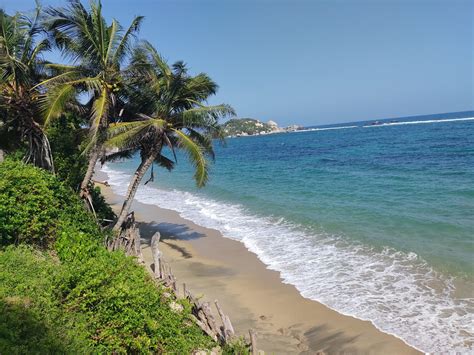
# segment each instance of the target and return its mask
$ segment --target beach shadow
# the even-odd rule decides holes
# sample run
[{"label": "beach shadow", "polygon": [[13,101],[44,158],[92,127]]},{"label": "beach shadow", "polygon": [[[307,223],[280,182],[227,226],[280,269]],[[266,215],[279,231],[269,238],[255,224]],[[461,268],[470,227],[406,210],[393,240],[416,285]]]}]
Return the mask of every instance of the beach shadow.
[{"label": "beach shadow", "polygon": [[177,245],[172,241],[198,239],[206,236],[205,234],[197,232],[187,226],[188,225],[182,224],[167,223],[165,222],[161,223],[149,222],[151,223],[139,222],[138,227],[140,231],[141,243],[150,246],[153,235],[157,232],[159,232],[161,236],[160,243],[166,244],[168,246],[172,249],[177,251],[186,259],[192,258],[192,254],[185,248],[179,245]]},{"label": "beach shadow", "polygon": [[338,354],[342,353],[347,354],[355,354],[359,350],[351,345],[353,344],[359,336],[348,336],[343,333],[345,332],[331,332],[326,325],[312,327],[304,333],[304,336],[309,350],[301,353],[307,355],[312,354],[316,351],[323,351],[329,354]]},{"label": "beach shadow", "polygon": [[150,241],[155,232],[159,231],[161,235],[161,240],[191,240],[201,238],[207,236],[203,233],[200,233],[192,229],[188,226],[184,224],[179,224],[163,222],[164,223],[149,222],[151,223],[140,222],[138,225],[141,234],[141,238],[146,241]]},{"label": "beach shadow", "polygon": [[187,259],[192,258],[192,254],[191,253],[187,251],[187,249],[181,246],[175,245],[177,244],[170,243],[165,240],[160,241],[164,244],[165,244],[168,246],[172,249],[180,253],[183,258]]}]

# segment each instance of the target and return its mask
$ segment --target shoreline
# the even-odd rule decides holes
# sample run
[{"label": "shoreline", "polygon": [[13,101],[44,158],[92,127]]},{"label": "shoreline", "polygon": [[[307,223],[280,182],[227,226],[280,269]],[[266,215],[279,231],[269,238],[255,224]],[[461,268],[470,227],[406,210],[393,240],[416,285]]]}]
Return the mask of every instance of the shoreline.
[{"label": "shoreline", "polygon": [[[328,353],[339,353],[343,352],[373,354],[415,354],[420,352],[396,336],[382,332],[370,322],[339,313],[318,302],[304,298],[293,285],[283,283],[278,272],[269,269],[251,252],[240,242],[226,238],[218,231],[200,226],[181,217],[178,212],[134,201],[133,206],[142,235],[142,249],[145,261],[149,268],[152,261],[149,243],[151,237],[157,229],[162,235],[160,249],[171,266],[180,285],[184,282],[195,295],[210,301],[218,299],[223,308],[229,315],[238,335],[245,335],[250,327],[257,331],[259,348],[269,353],[282,354],[295,353],[308,354],[323,350]],[[104,196],[116,211],[120,207],[124,198],[113,193],[112,188],[99,184]],[[98,172],[95,177],[100,181],[106,180],[106,173]]]}]

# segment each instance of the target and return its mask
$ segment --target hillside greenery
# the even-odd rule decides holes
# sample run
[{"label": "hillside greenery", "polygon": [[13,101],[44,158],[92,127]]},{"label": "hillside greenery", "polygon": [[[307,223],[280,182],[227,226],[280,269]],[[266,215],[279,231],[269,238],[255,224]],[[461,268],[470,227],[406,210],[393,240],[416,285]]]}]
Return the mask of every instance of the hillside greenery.
[{"label": "hillside greenery", "polygon": [[0,232],[3,248],[0,252],[0,353],[27,353],[31,351],[39,353],[151,353],[190,353],[193,349],[210,348],[215,345],[189,318],[190,306],[186,301],[180,301],[184,307],[184,312],[174,313],[168,305],[169,301],[163,288],[157,287],[145,269],[121,252],[109,252],[103,245],[103,241],[107,236],[84,208],[80,200],[67,186],[45,171],[20,162],[6,161],[0,165]]},{"label": "hillside greenery", "polygon": [[245,135],[253,135],[258,134],[262,132],[268,133],[272,131],[272,126],[258,120],[249,118],[242,118],[238,119],[234,118],[236,119],[231,119],[223,124],[223,132],[225,136],[235,136],[244,134]]}]

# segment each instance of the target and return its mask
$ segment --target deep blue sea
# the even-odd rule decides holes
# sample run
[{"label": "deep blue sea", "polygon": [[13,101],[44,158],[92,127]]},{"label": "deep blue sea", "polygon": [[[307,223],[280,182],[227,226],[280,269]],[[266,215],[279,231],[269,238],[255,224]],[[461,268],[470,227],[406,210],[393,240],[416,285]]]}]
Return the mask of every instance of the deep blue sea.
[{"label": "deep blue sea", "polygon": [[[473,351],[474,329],[474,112],[459,114],[448,114],[380,121],[378,125],[371,125],[372,121],[320,127],[310,131],[228,139],[226,147],[216,146],[217,159],[211,168],[211,180],[205,189],[195,189],[190,167],[183,156],[174,172],[155,169],[155,181],[141,188],[137,195],[137,200],[178,211],[182,216],[203,225],[220,230],[224,236],[241,241],[270,268],[279,271],[284,282],[292,284],[306,297],[323,303],[340,312],[373,322],[379,329],[397,336],[421,350],[432,353],[467,352]],[[109,164],[104,169],[115,192],[123,194],[131,174],[138,164],[136,160]]]}]

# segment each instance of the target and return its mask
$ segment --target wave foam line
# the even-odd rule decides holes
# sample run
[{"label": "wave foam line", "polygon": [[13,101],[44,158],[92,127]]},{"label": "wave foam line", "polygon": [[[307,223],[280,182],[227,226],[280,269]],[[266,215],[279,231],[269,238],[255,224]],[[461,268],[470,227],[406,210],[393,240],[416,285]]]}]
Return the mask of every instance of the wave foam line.
[{"label": "wave foam line", "polygon": [[[469,353],[474,342],[473,320],[474,299],[455,299],[453,280],[440,275],[414,253],[405,253],[387,248],[380,252],[367,246],[350,242],[340,237],[306,230],[278,218],[253,216],[240,205],[219,202],[186,192],[162,190],[148,185],[141,187],[136,196],[137,201],[177,211],[182,217],[204,226],[218,230],[226,237],[240,241],[260,258],[269,268],[280,272],[285,283],[293,284],[304,297],[317,301],[343,314],[370,321],[381,331],[397,336],[408,344],[423,351],[434,353]],[[115,193],[125,195],[130,175],[104,167],[103,171],[109,175],[109,181]]]},{"label": "wave foam line", "polygon": [[447,119],[431,120],[417,121],[395,122],[383,123],[381,124],[367,125],[362,126],[365,128],[375,127],[388,126],[407,125],[416,124],[439,123],[450,122],[469,121],[474,120],[474,116],[470,118],[463,118]]},{"label": "wave foam line", "polygon": [[355,125],[353,126],[345,126],[335,127],[317,128],[311,128],[300,130],[295,131],[294,133],[302,132],[315,131],[321,131],[332,130],[347,129],[356,128],[360,127]]}]

